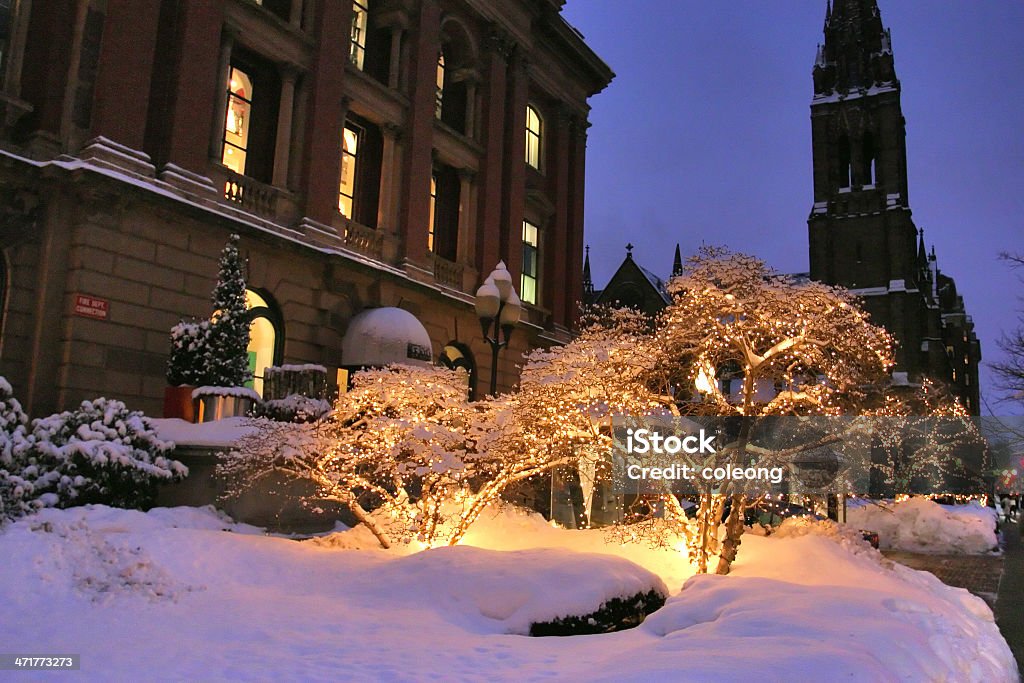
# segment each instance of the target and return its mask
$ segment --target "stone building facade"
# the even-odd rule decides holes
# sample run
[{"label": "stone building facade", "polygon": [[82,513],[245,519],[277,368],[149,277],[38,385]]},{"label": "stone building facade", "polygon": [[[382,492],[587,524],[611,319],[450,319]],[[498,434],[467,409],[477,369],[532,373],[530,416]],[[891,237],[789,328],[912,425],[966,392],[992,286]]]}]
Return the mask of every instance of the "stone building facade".
[{"label": "stone building facade", "polygon": [[819,48],[813,71],[814,95],[811,104],[814,203],[808,219],[811,278],[852,289],[863,301],[873,321],[886,327],[898,341],[895,370],[912,382],[924,375],[946,383],[974,415],[980,412],[978,369],[982,350],[954,280],[939,270],[934,249],[927,253],[923,233],[913,222],[908,193],[906,127],[900,103],[900,83],[895,72],[890,32],[884,27],[876,0],[838,0],[829,4],[824,27],[825,41]]},{"label": "stone building facade", "polygon": [[498,366],[500,388],[513,386],[523,351],[567,340],[582,292],[584,171],[589,97],[603,89],[614,75],[561,17],[561,0],[18,0],[6,6],[0,32],[0,239],[3,274],[0,369],[33,415],[61,409],[98,394],[115,397],[155,415],[161,410],[170,327],[183,318],[208,316],[217,256],[231,232],[240,234],[252,304],[257,375],[266,363],[318,363],[333,372],[346,366],[342,351],[349,320],[370,307],[400,307],[416,316],[429,334],[434,361],[453,350],[485,378],[492,369],[473,309],[473,292],[499,260],[504,260],[525,303],[524,316]]}]

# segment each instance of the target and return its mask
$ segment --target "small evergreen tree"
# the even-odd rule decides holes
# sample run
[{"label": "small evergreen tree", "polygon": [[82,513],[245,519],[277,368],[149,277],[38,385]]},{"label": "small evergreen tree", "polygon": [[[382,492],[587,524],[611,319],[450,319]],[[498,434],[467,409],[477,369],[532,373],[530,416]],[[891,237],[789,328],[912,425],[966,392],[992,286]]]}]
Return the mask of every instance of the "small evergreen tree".
[{"label": "small evergreen tree", "polygon": [[170,330],[171,350],[167,370],[167,381],[172,386],[190,385],[198,386],[207,384],[205,375],[206,365],[205,361],[210,333],[210,322],[206,320],[200,321],[181,321]]},{"label": "small evergreen tree", "polygon": [[251,377],[248,365],[248,350],[250,321],[247,313],[245,296],[246,284],[238,248],[239,235],[232,233],[220,256],[218,281],[212,293],[214,311],[213,320],[210,326],[204,364],[205,384],[211,386],[243,386]]}]

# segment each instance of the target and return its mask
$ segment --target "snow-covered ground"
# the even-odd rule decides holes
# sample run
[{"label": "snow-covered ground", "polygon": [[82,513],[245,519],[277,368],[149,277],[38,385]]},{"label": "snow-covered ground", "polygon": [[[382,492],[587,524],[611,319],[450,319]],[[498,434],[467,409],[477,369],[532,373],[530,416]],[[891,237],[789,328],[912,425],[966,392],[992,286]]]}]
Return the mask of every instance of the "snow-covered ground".
[{"label": "snow-covered ground", "polygon": [[880,548],[915,552],[980,554],[997,550],[996,523],[996,510],[975,503],[960,505],[940,505],[926,498],[916,497],[897,503],[870,503],[849,507],[847,521],[850,526],[878,532]]},{"label": "snow-covered ground", "polygon": [[[258,529],[232,523],[203,508],[156,509],[148,513],[91,507],[43,512],[0,531],[0,636],[4,651],[81,653],[81,678],[93,680],[688,680],[701,681],[804,680],[1017,681],[1015,663],[984,602],[963,590],[946,587],[930,575],[894,565],[835,525],[792,522],[771,537],[745,536],[732,576],[694,576],[679,551],[605,545],[602,532],[557,530],[538,517],[508,509],[486,515],[462,546],[417,552],[373,550],[360,529],[302,542],[260,534]],[[606,635],[536,638],[520,635],[531,621],[594,608],[610,597],[663,586],[672,593],[667,604],[636,629]]]}]

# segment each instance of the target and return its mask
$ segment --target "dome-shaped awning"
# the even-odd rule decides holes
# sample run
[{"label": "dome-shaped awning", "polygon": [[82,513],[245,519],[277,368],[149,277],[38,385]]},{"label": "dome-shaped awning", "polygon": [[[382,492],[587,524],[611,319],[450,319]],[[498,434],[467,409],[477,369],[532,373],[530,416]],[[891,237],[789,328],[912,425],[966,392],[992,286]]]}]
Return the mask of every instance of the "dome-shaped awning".
[{"label": "dome-shaped awning", "polygon": [[342,350],[342,364],[346,367],[384,366],[393,363],[421,365],[430,365],[433,356],[431,343],[428,333],[418,319],[407,311],[394,307],[384,307],[364,311],[354,317],[350,323],[343,339]]}]

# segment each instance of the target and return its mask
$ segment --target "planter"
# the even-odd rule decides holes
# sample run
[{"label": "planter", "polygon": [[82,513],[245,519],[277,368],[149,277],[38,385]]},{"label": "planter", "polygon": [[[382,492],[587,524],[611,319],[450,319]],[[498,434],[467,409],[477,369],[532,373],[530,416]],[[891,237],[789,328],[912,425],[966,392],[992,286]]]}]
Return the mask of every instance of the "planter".
[{"label": "planter", "polygon": [[192,396],[195,406],[196,422],[203,423],[230,417],[236,417],[248,415],[254,406],[260,399],[258,394],[251,389],[240,387],[201,387],[192,391]]},{"label": "planter", "polygon": [[188,422],[195,422],[195,407],[192,395],[196,387],[188,385],[165,387],[163,410],[163,417],[183,419]]}]

